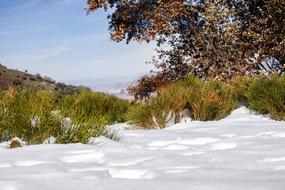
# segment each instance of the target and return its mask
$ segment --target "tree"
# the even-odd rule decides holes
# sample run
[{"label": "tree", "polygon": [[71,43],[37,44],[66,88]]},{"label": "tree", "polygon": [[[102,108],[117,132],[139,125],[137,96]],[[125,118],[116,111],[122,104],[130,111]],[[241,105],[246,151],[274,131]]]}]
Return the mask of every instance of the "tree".
[{"label": "tree", "polygon": [[281,0],[249,0],[241,1],[231,0],[230,5],[235,8],[235,15],[241,23],[241,37],[243,48],[249,56],[253,53],[260,69],[265,70],[268,72],[276,72],[279,74],[283,74],[285,70],[285,5],[285,1]]},{"label": "tree", "polygon": [[[285,22],[284,18],[285,12],[285,6],[283,0],[174,0],[170,1],[164,0],[89,0],[87,11],[92,12],[99,8],[112,9],[112,13],[109,16],[110,21],[109,29],[113,40],[117,41],[121,41],[125,39],[128,44],[131,40],[148,42],[152,40],[157,40],[159,57],[153,62],[159,70],[148,77],[144,77],[139,81],[140,85],[130,88],[130,92],[134,95],[142,98],[147,96],[162,85],[170,81],[175,81],[184,78],[190,74],[198,76],[204,79],[210,77],[226,81],[237,75],[247,75],[254,76],[265,73],[276,72],[281,75],[284,71],[285,65],[284,59],[285,53],[284,42],[285,30],[284,32]],[[164,49],[166,44],[171,49]],[[153,86],[146,87],[148,84]]]}]

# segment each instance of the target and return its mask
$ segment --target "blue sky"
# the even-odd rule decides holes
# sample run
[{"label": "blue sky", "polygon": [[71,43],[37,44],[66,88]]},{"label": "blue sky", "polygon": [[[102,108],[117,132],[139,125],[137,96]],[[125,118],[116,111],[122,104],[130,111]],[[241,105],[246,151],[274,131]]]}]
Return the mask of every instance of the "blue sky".
[{"label": "blue sky", "polygon": [[0,0],[0,62],[9,67],[21,70],[27,70],[32,73],[38,73],[49,76],[58,81],[68,82],[73,81],[84,83],[109,79],[116,80],[130,78],[146,73],[151,69],[151,65],[146,65],[144,61],[150,61],[154,52],[154,45],[150,44],[139,44],[135,42],[126,45],[125,42],[117,43],[111,41],[108,32],[108,23],[105,11],[100,11],[86,16],[85,8],[86,6],[86,0]]}]

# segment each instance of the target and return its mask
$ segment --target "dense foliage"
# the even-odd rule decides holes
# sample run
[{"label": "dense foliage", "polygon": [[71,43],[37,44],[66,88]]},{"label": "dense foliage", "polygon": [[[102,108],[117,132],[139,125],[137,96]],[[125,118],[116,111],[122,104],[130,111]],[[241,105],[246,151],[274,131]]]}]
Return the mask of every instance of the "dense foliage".
[{"label": "dense foliage", "polygon": [[106,125],[125,121],[125,115],[129,106],[127,101],[121,100],[113,96],[95,92],[87,91],[74,95],[64,95],[60,100],[55,94],[43,91],[23,90],[15,90],[11,88],[9,91],[2,91],[0,94],[0,141],[8,141],[15,137],[20,138],[30,144],[35,144],[42,143],[51,137],[55,138],[57,143],[75,143],[79,142],[83,143],[87,143],[90,137],[97,137],[103,135],[112,139],[117,138],[116,134],[109,131]]},{"label": "dense foliage", "polygon": [[137,103],[133,109],[130,109],[129,118],[130,122],[146,128],[164,128],[168,122],[172,122],[177,123],[181,121],[181,117],[189,117],[195,120],[205,121],[212,120],[217,120],[225,117],[233,110],[239,106],[238,97],[234,89],[222,82],[216,80],[212,80],[203,81],[195,77],[189,77],[181,81],[167,85],[159,89],[159,96],[152,97],[148,101]]},{"label": "dense foliage", "polygon": [[285,71],[285,2],[282,0],[219,0],[215,1],[207,0],[132,0],[128,1],[116,0],[89,0],[87,10],[91,12],[100,8],[111,9],[109,28],[112,39],[116,41],[121,41],[125,39],[128,43],[132,40],[148,42],[155,39],[160,49],[158,49],[159,57],[153,62],[159,70],[150,76],[146,76],[140,80],[140,84],[130,89],[130,93],[138,98],[144,98],[169,81],[174,81],[185,78],[190,74],[204,79],[208,77],[226,81],[236,76],[256,76],[262,74],[274,73],[281,74]]},{"label": "dense foliage", "polygon": [[248,77],[236,77],[227,82],[228,83],[212,79],[202,80],[196,77],[188,77],[185,79],[167,85],[158,89],[159,95],[152,97],[147,101],[141,101],[135,104],[130,110],[128,116],[129,122],[148,129],[151,128],[162,128],[166,127],[168,123],[177,123],[181,121],[182,117],[187,117],[193,120],[207,121],[212,120],[217,120],[226,117],[232,111],[240,106],[245,106],[256,112],[263,114],[267,114],[272,118],[278,120],[285,120],[285,76],[281,76],[271,75],[273,76],[265,77],[261,76],[255,79]]},{"label": "dense foliage", "polygon": [[65,95],[59,99],[56,95],[48,92],[27,90],[16,90],[12,89],[0,92],[0,141],[8,141],[15,137],[19,137],[30,144],[35,144],[42,143],[51,137],[55,137],[57,143],[75,143],[79,142],[83,143],[87,143],[90,137],[95,137],[103,135],[112,139],[119,138],[116,134],[109,131],[107,125],[119,122],[128,122],[147,129],[154,128],[163,128],[170,124],[181,122],[186,117],[196,120],[200,120],[204,121],[221,119],[225,117],[238,107],[244,105],[257,112],[263,114],[267,114],[274,119],[279,120],[285,120],[285,76],[279,76],[274,75],[267,77],[259,77],[255,79],[248,77],[238,77],[226,82],[220,81],[213,79],[202,80],[197,77],[190,76],[183,80],[176,82],[169,83],[157,90],[159,96],[153,96],[147,101],[142,101],[132,104],[125,100],[121,100],[116,97],[96,92],[85,91],[79,94],[73,95]]},{"label": "dense foliage", "polygon": [[261,114],[269,114],[273,119],[280,120],[285,120],[285,76],[277,77],[279,76],[270,76],[269,78],[265,77],[260,77],[255,80],[248,78],[239,78],[231,82],[231,84],[235,90],[235,92],[239,98],[239,102],[246,102],[246,105],[253,110],[257,111]]}]

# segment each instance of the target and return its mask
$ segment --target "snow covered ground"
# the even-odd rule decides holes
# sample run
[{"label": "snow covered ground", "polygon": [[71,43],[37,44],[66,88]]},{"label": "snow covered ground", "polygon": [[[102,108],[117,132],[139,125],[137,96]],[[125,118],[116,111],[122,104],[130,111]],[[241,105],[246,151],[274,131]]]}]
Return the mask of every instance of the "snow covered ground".
[{"label": "snow covered ground", "polygon": [[[108,190],[118,189],[129,190],[140,189],[145,190],[158,189],[225,190],[252,190],[256,189],[285,190],[285,122],[273,121],[265,117],[251,114],[244,108],[240,108],[232,113],[229,117],[219,121],[205,122],[193,122],[177,124],[171,127],[161,130],[152,130],[146,131],[140,130],[120,131],[121,138],[120,142],[114,142],[101,137],[93,140],[93,145],[72,144],[64,145],[46,145],[28,146],[17,149],[7,149],[5,143],[0,144],[0,190],[67,190],[90,189],[99,190],[104,189]],[[117,128],[123,128],[127,124],[119,124]]]}]

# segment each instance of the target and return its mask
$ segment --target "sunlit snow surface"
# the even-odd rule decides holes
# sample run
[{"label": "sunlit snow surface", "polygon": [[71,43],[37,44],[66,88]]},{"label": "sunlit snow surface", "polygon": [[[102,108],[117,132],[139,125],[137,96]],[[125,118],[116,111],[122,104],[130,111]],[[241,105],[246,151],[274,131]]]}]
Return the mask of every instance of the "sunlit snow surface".
[{"label": "sunlit snow surface", "polygon": [[[28,146],[17,149],[7,149],[5,143],[0,144],[0,190],[54,190],[117,189],[128,190],[139,189],[143,190],[162,189],[169,189],[178,190],[182,189],[199,190],[207,189],[212,190],[251,190],[255,189],[278,190],[285,190],[285,122],[273,121],[265,117],[252,114],[244,108],[240,108],[223,120],[210,122],[193,122],[177,124],[163,130],[138,131],[132,130],[128,131],[120,130],[121,141],[117,142],[110,141],[102,137],[93,140],[94,145],[71,144],[65,145],[46,145]],[[121,124],[113,127],[122,129],[127,124]]]}]

